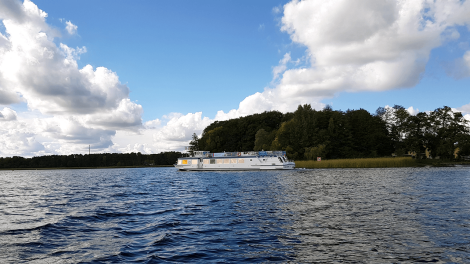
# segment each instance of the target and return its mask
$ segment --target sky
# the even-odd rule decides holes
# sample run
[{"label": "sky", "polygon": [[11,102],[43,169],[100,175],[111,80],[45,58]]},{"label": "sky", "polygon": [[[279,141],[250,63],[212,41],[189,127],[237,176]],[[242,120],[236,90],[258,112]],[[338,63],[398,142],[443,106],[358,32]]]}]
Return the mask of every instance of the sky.
[{"label": "sky", "polygon": [[0,157],[81,154],[88,153],[89,145],[93,153],[118,152],[158,153],[164,151],[183,151],[194,133],[200,135],[205,127],[213,122],[274,110],[285,112],[295,111],[299,104],[309,104],[319,111],[329,104],[334,110],[365,109],[373,114],[378,107],[401,105],[413,114],[446,106],[462,112],[470,121],[470,2],[458,0],[386,0],[321,0],[195,1],[183,0],[175,1],[67,0],[0,0]]}]

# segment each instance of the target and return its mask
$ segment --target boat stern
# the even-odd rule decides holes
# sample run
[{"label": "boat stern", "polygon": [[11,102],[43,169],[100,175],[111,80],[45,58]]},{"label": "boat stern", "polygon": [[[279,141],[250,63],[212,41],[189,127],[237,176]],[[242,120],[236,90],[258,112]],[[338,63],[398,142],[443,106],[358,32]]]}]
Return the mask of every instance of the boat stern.
[{"label": "boat stern", "polygon": [[284,163],[283,164],[283,169],[290,170],[295,169],[295,163],[293,162],[286,162]]}]

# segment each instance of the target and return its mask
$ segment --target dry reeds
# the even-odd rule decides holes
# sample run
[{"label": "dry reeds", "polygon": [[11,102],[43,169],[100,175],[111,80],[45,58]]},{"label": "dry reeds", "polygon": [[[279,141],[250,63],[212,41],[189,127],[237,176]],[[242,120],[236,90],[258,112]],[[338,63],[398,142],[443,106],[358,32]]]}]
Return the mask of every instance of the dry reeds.
[{"label": "dry reeds", "polygon": [[343,159],[327,160],[317,161],[313,160],[301,161],[295,161],[296,168],[377,168],[400,167],[412,167],[416,166],[416,160],[409,157],[392,157],[388,158],[374,158],[352,159]]}]

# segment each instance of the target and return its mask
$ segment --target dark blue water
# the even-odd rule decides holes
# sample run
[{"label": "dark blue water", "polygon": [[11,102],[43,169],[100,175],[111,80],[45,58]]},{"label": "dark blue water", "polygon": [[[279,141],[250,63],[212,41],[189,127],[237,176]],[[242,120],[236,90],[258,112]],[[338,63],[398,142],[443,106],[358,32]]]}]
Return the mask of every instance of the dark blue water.
[{"label": "dark blue water", "polygon": [[0,171],[0,263],[175,263],[184,262],[199,263],[216,262],[239,263],[275,262],[286,263],[411,263],[424,262],[447,263],[470,263],[470,169],[463,168],[299,170],[270,172],[179,172],[172,168],[143,168],[133,169],[27,171]]}]

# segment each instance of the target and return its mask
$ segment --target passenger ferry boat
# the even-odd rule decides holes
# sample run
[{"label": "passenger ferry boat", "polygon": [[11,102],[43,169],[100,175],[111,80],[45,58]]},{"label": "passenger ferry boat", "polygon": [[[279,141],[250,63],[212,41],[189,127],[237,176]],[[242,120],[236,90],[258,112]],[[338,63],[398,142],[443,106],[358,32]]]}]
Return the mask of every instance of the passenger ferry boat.
[{"label": "passenger ferry boat", "polygon": [[237,152],[211,153],[207,151],[194,151],[193,157],[185,157],[179,158],[175,167],[180,170],[187,171],[198,171],[221,170],[235,171],[244,170],[280,170],[295,169],[295,162],[287,160],[285,151],[261,151]]}]

